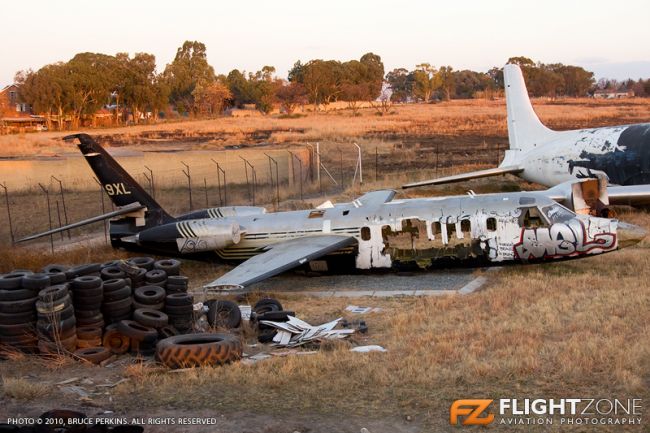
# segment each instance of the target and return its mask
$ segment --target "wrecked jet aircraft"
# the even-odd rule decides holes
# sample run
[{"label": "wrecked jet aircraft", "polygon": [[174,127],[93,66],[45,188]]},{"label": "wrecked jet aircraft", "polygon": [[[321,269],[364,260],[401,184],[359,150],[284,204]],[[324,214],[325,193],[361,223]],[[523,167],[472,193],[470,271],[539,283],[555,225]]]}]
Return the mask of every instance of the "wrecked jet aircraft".
[{"label": "wrecked jet aircraft", "polygon": [[609,180],[608,195],[610,204],[650,205],[650,123],[565,131],[553,131],[542,124],[532,107],[520,67],[513,64],[506,64],[504,68],[504,74],[509,142],[510,147],[499,167],[402,185],[407,188],[456,182],[511,173],[528,181],[551,187],[572,180],[604,176]]},{"label": "wrecked jet aircraft", "polygon": [[[223,290],[241,289],[283,272],[304,265],[320,272],[348,264],[357,269],[389,269],[408,264],[430,269],[438,260],[450,258],[482,263],[530,262],[588,256],[612,251],[639,242],[647,234],[641,228],[612,219],[590,216],[589,208],[607,201],[592,179],[564,185],[545,191],[394,200],[395,190],[372,191],[349,203],[333,204],[328,202],[315,209],[270,213],[260,207],[234,206],[205,209],[173,218],[100,146],[88,134],[76,134],[65,139],[78,138],[81,152],[119,210],[20,240],[24,241],[109,218],[112,246],[171,255],[191,255],[201,253],[213,253],[221,260],[242,262],[232,270],[205,287]],[[562,197],[585,214],[577,214],[554,201],[551,197]],[[586,199],[590,192],[600,191],[595,201]]]}]

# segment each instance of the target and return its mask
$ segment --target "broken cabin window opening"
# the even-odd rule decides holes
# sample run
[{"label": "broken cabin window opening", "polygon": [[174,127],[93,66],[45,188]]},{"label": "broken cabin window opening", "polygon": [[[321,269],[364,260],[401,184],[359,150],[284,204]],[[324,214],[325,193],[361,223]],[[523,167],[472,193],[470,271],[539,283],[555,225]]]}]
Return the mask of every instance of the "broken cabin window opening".
[{"label": "broken cabin window opening", "polygon": [[434,235],[434,239],[436,235],[440,235],[442,231],[441,227],[441,223],[438,221],[434,221],[436,222],[433,222],[431,227],[432,229],[432,234]]},{"label": "broken cabin window opening", "polygon": [[310,212],[308,218],[322,218],[325,212],[324,210],[314,210]]},{"label": "broken cabin window opening", "polygon": [[470,235],[471,233],[471,223],[469,219],[465,219],[461,220],[461,232],[466,235]]},{"label": "broken cabin window opening", "polygon": [[522,212],[519,220],[520,226],[533,229],[543,227],[550,227],[548,221],[539,209],[535,206],[531,207],[525,208],[520,208]]},{"label": "broken cabin window opening", "polygon": [[446,224],[447,228],[447,239],[451,239],[455,234],[457,235],[456,227],[456,223],[449,223],[449,222]]},{"label": "broken cabin window opening", "polygon": [[349,210],[344,210],[342,213],[343,216],[347,216],[349,214]]},{"label": "broken cabin window opening", "polygon": [[371,238],[371,232],[369,227],[365,226],[361,228],[361,239],[364,241],[369,241]]},{"label": "broken cabin window opening", "polygon": [[490,232],[495,232],[497,229],[497,223],[496,218],[492,217],[490,217],[486,219],[486,229]]},{"label": "broken cabin window opening", "polygon": [[551,223],[563,223],[568,221],[574,218],[575,214],[568,209],[563,206],[556,203],[542,208],[543,212]]}]

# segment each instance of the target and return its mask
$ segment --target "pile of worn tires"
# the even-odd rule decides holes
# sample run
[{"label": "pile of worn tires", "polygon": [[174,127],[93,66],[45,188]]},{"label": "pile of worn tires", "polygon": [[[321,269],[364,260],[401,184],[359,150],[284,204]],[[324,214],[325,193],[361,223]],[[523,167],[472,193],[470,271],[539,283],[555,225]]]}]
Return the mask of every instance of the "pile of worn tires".
[{"label": "pile of worn tires", "polygon": [[188,278],[180,275],[180,261],[172,259],[156,260],[150,257],[138,257],[123,261],[114,261],[69,267],[61,265],[49,265],[36,273],[26,270],[16,270],[0,276],[0,346],[28,353],[69,353],[97,364],[115,354],[130,352],[144,356],[154,355],[157,342],[162,339],[193,331],[193,297],[187,293]]}]

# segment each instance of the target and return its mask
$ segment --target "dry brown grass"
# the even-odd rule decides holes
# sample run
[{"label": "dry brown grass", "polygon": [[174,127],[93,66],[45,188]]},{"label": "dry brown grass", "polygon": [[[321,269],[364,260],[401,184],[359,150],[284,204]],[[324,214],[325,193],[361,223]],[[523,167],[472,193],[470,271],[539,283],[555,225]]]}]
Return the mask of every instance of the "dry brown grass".
[{"label": "dry brown grass", "polygon": [[35,381],[22,378],[18,378],[2,377],[2,391],[4,396],[23,401],[30,401],[47,395],[50,390],[49,386]]},{"label": "dry brown grass", "polygon": [[[288,143],[318,141],[346,142],[376,135],[418,135],[423,136],[440,135],[444,136],[473,135],[505,138],[507,134],[505,119],[505,101],[467,100],[455,100],[436,104],[421,104],[393,105],[390,115],[378,116],[372,108],[360,109],[361,116],[354,116],[349,109],[308,114],[299,118],[281,118],[275,115],[254,117],[223,117],[215,119],[170,122],[158,124],[93,130],[89,132],[119,143],[138,143],[140,148],[160,148],[160,142],[172,135],[177,143],[194,142],[196,137],[205,136],[199,145],[193,143],[192,148],[218,148],[224,145],[253,141],[256,133],[264,132],[263,142],[272,143]],[[554,100],[540,99],[534,101],[534,105],[542,120],[553,128],[568,129],[650,121],[650,99],[602,101],[587,98]],[[3,156],[51,155],[69,152],[70,148],[57,140],[70,132],[48,132],[6,136],[0,137],[0,146]]]}]

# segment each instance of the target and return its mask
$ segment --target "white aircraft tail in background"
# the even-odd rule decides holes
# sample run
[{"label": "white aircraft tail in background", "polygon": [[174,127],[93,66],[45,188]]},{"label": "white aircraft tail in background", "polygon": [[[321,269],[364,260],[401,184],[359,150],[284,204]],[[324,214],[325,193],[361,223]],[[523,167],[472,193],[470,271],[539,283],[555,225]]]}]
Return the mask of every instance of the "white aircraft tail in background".
[{"label": "white aircraft tail in background", "polygon": [[650,204],[650,123],[565,131],[554,131],[545,126],[539,119],[530,101],[521,69],[518,65],[509,64],[504,66],[504,77],[507,113],[509,147],[499,167],[402,185],[404,188],[451,183],[473,179],[508,174],[514,174],[528,181],[551,187],[576,179],[606,177],[609,183],[608,192],[611,204],[622,204],[645,205]]}]

